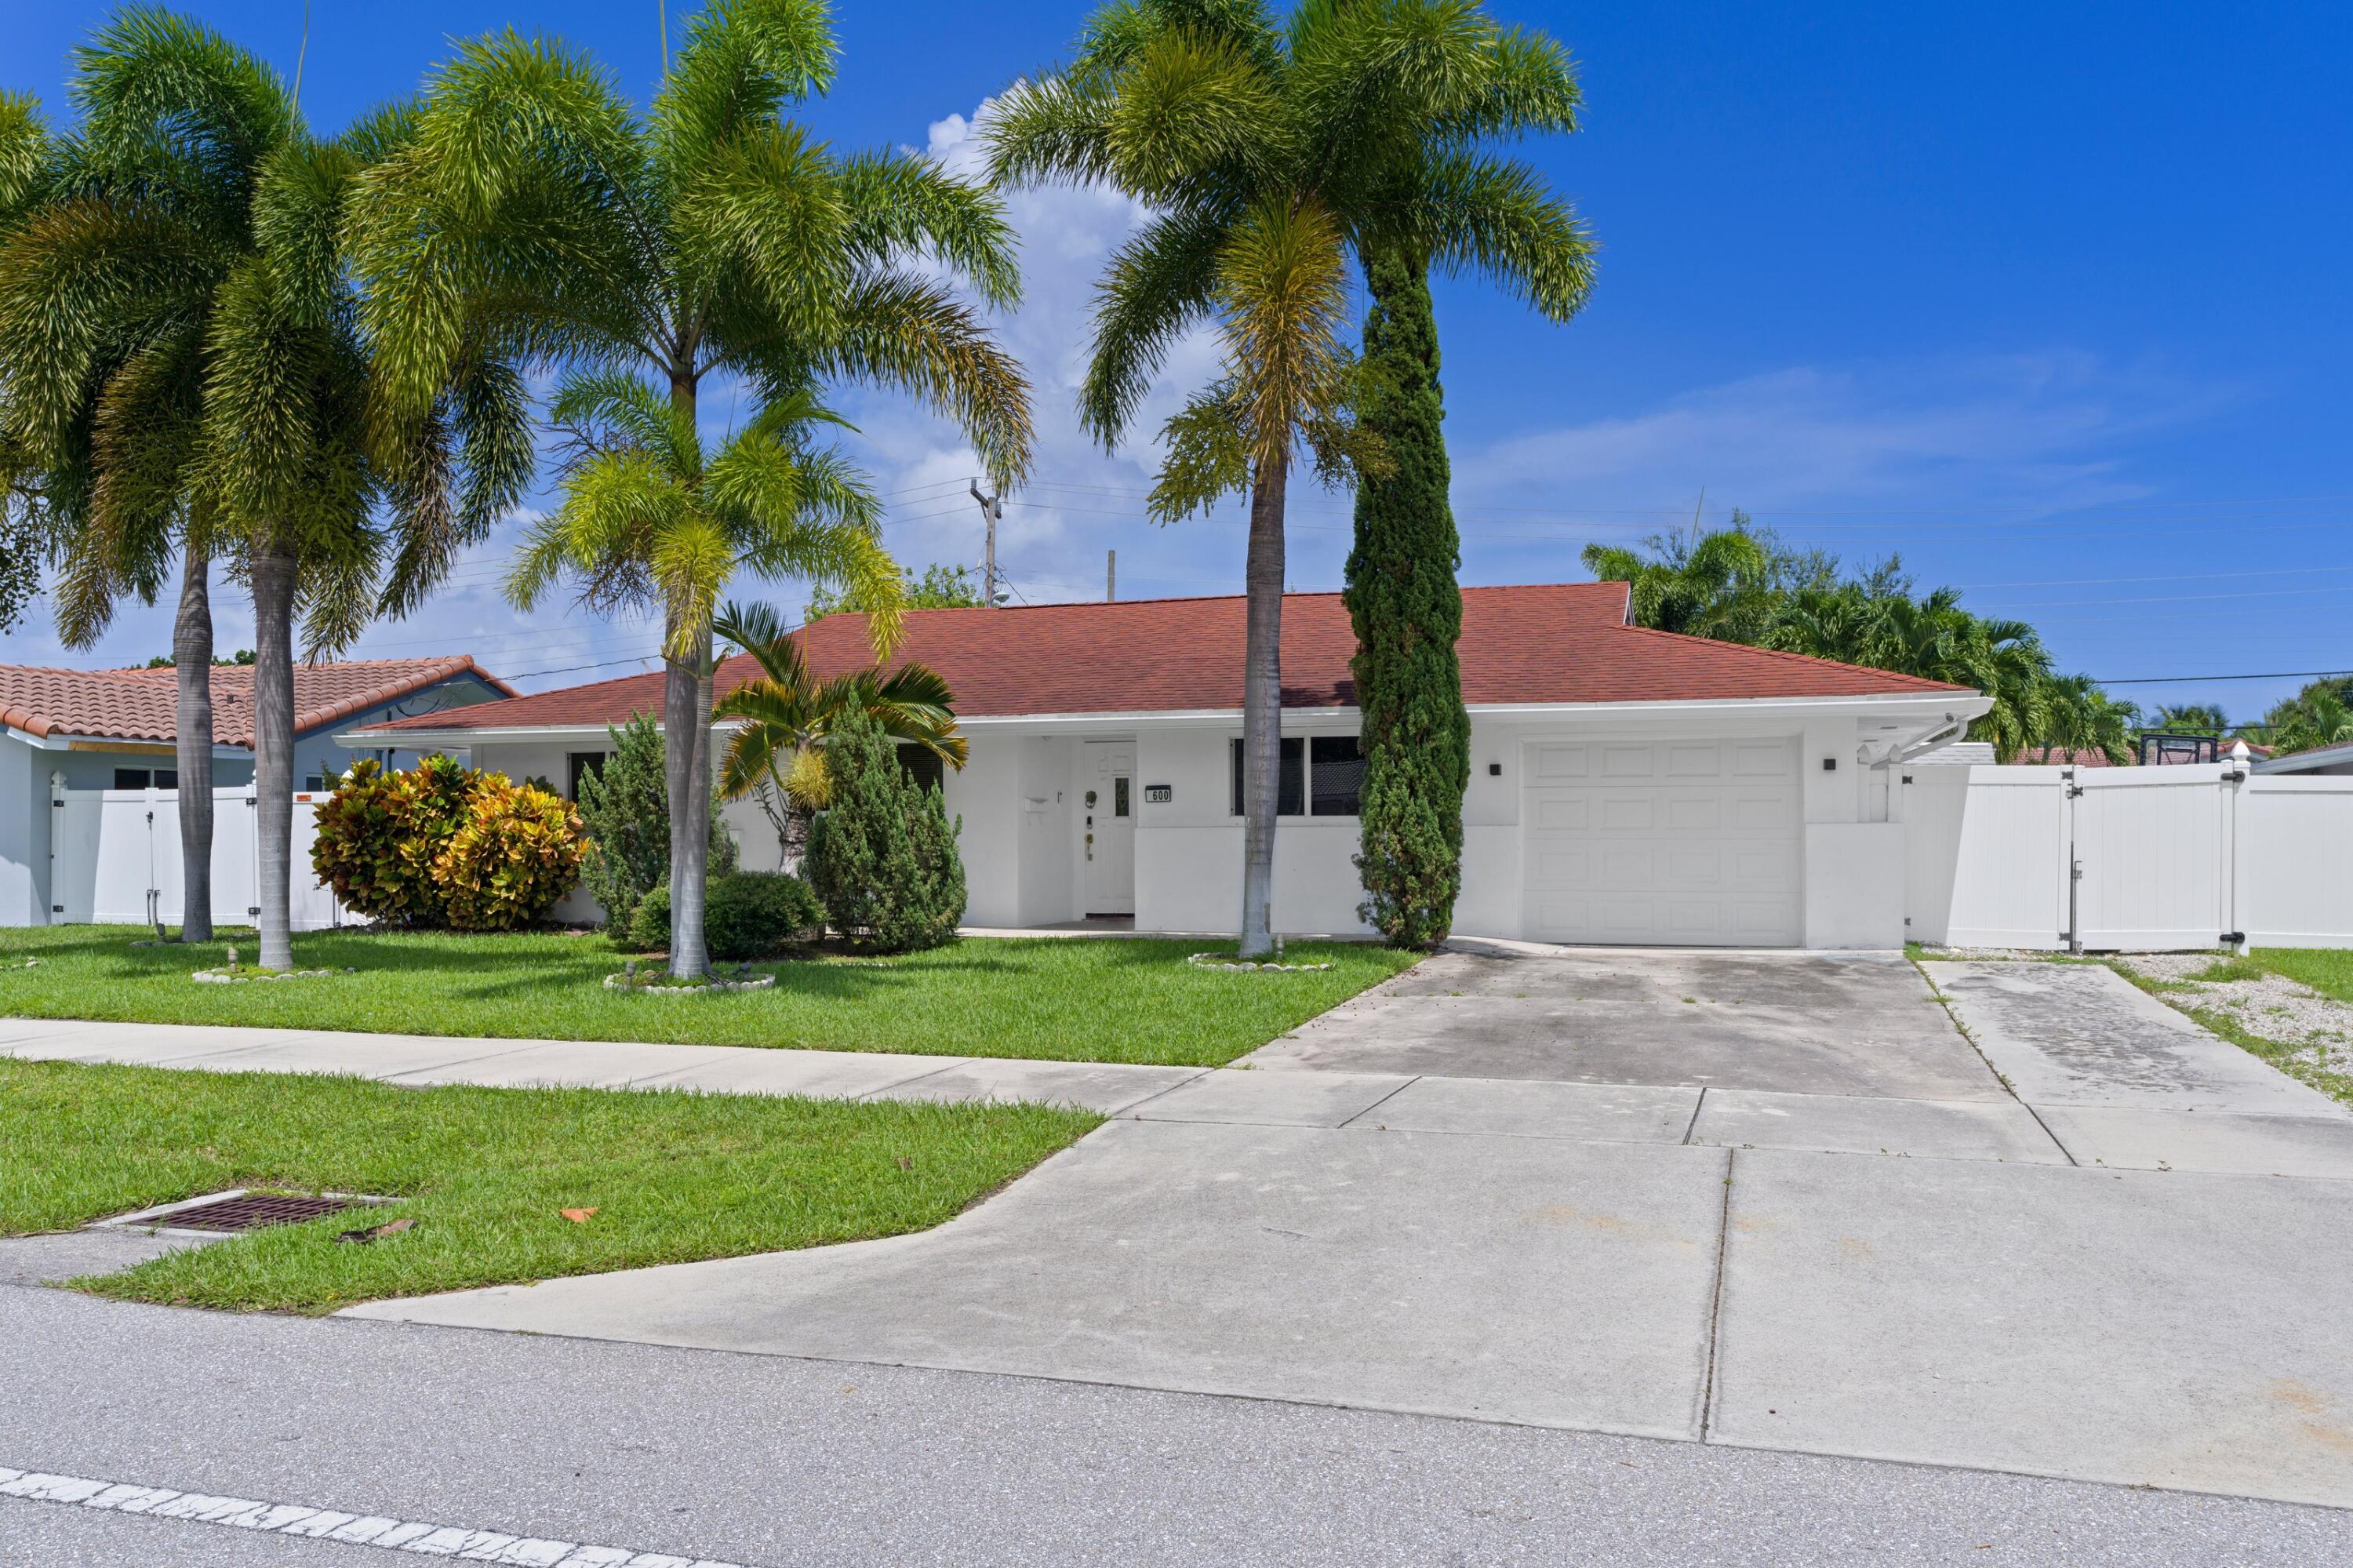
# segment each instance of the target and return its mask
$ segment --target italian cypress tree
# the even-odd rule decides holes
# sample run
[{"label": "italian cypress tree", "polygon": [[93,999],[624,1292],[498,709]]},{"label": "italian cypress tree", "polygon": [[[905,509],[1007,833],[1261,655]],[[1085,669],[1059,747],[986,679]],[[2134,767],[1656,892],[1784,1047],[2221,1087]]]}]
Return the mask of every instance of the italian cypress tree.
[{"label": "italian cypress tree", "polygon": [[1392,251],[1375,256],[1367,268],[1371,302],[1364,331],[1365,385],[1357,412],[1361,426],[1379,438],[1390,461],[1385,474],[1362,476],[1355,502],[1355,534],[1345,592],[1359,649],[1353,662],[1366,769],[1360,798],[1361,852],[1356,860],[1367,897],[1358,914],[1397,947],[1426,948],[1447,937],[1460,882],[1463,799],[1469,774],[1469,726],[1456,649],[1461,624],[1458,536],[1449,501],[1450,466],[1443,438],[1439,344],[1425,267]]}]

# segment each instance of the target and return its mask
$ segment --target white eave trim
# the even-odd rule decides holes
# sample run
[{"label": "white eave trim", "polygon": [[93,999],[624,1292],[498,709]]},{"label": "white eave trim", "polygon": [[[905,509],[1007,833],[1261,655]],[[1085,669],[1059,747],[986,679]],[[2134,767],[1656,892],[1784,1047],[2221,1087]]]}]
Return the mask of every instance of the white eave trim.
[{"label": "white eave trim", "polygon": [[[1990,709],[1991,700],[1973,691],[1828,696],[1729,698],[1645,702],[1469,704],[1472,716],[1532,720],[1607,720],[1644,715],[1827,715],[1865,711],[1931,717],[1973,718]],[[607,740],[608,726],[595,724],[388,731],[360,729],[335,734],[334,742],[351,750],[387,749],[414,750],[429,747]],[[958,716],[958,727],[968,733],[993,730],[1134,729],[1140,727],[1231,727],[1242,722],[1240,708]],[[1289,707],[1282,711],[1286,727],[1353,723],[1360,718],[1359,709],[1352,706]],[[720,731],[734,727],[723,719],[712,726]]]}]

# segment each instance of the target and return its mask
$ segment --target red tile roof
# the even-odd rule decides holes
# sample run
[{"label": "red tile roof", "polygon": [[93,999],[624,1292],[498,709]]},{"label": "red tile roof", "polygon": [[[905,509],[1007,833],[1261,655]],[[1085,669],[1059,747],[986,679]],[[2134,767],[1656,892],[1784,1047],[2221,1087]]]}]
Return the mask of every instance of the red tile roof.
[{"label": "red tile roof", "polygon": [[[920,660],[945,676],[962,717],[1240,709],[1245,600],[1232,597],[912,611],[893,661]],[[1461,656],[1465,701],[1472,705],[1624,702],[1922,694],[1966,689],[1875,670],[1624,625],[1626,586],[1598,583],[1465,588]],[[607,725],[660,711],[663,675],[657,671],[371,728],[445,730]],[[1293,594],[1284,598],[1282,650],[1284,706],[1303,709],[1353,705],[1354,631],[1338,594]],[[823,679],[873,662],[862,614],[836,614],[800,630],[812,672]],[[716,682],[721,693],[758,673],[741,654],[722,663]]]},{"label": "red tile roof", "polygon": [[[172,668],[91,671],[0,665],[0,722],[36,736],[59,735],[166,742],[175,739],[176,671]],[[464,654],[428,659],[364,661],[294,665],[295,733],[307,733],[455,676],[470,673],[511,698],[514,690]],[[250,748],[253,736],[253,666],[216,665],[211,674],[216,743]]]}]

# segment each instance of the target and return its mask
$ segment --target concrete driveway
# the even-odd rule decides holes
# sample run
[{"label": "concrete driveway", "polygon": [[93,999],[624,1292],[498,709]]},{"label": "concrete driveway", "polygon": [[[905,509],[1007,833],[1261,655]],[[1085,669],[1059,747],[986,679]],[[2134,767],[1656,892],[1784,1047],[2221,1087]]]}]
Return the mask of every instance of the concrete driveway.
[{"label": "concrete driveway", "polygon": [[1329,1404],[2353,1506],[2353,1360],[2343,1353],[2344,1288],[2353,1277],[2353,1117],[2151,1002],[2105,969],[2044,965],[1957,966],[1934,971],[1978,1044],[1961,1033],[1919,969],[1894,957],[1533,951],[1447,953],[1240,1064],[1150,1097],[988,1203],[935,1232],[888,1241],[371,1305],[348,1315]]}]

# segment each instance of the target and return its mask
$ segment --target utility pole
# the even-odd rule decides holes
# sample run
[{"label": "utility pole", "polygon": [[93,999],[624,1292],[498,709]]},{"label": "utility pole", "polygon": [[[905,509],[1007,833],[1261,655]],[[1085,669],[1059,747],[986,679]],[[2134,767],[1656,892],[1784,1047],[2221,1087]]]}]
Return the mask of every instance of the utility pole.
[{"label": "utility pole", "polygon": [[1116,549],[1107,550],[1106,588],[1106,602],[1116,601]]},{"label": "utility pole", "polygon": [[976,477],[970,482],[970,493],[982,508],[986,524],[986,552],[984,563],[984,605],[987,608],[998,608],[997,557],[997,530],[1002,513],[1001,493],[985,495],[980,490]]}]

